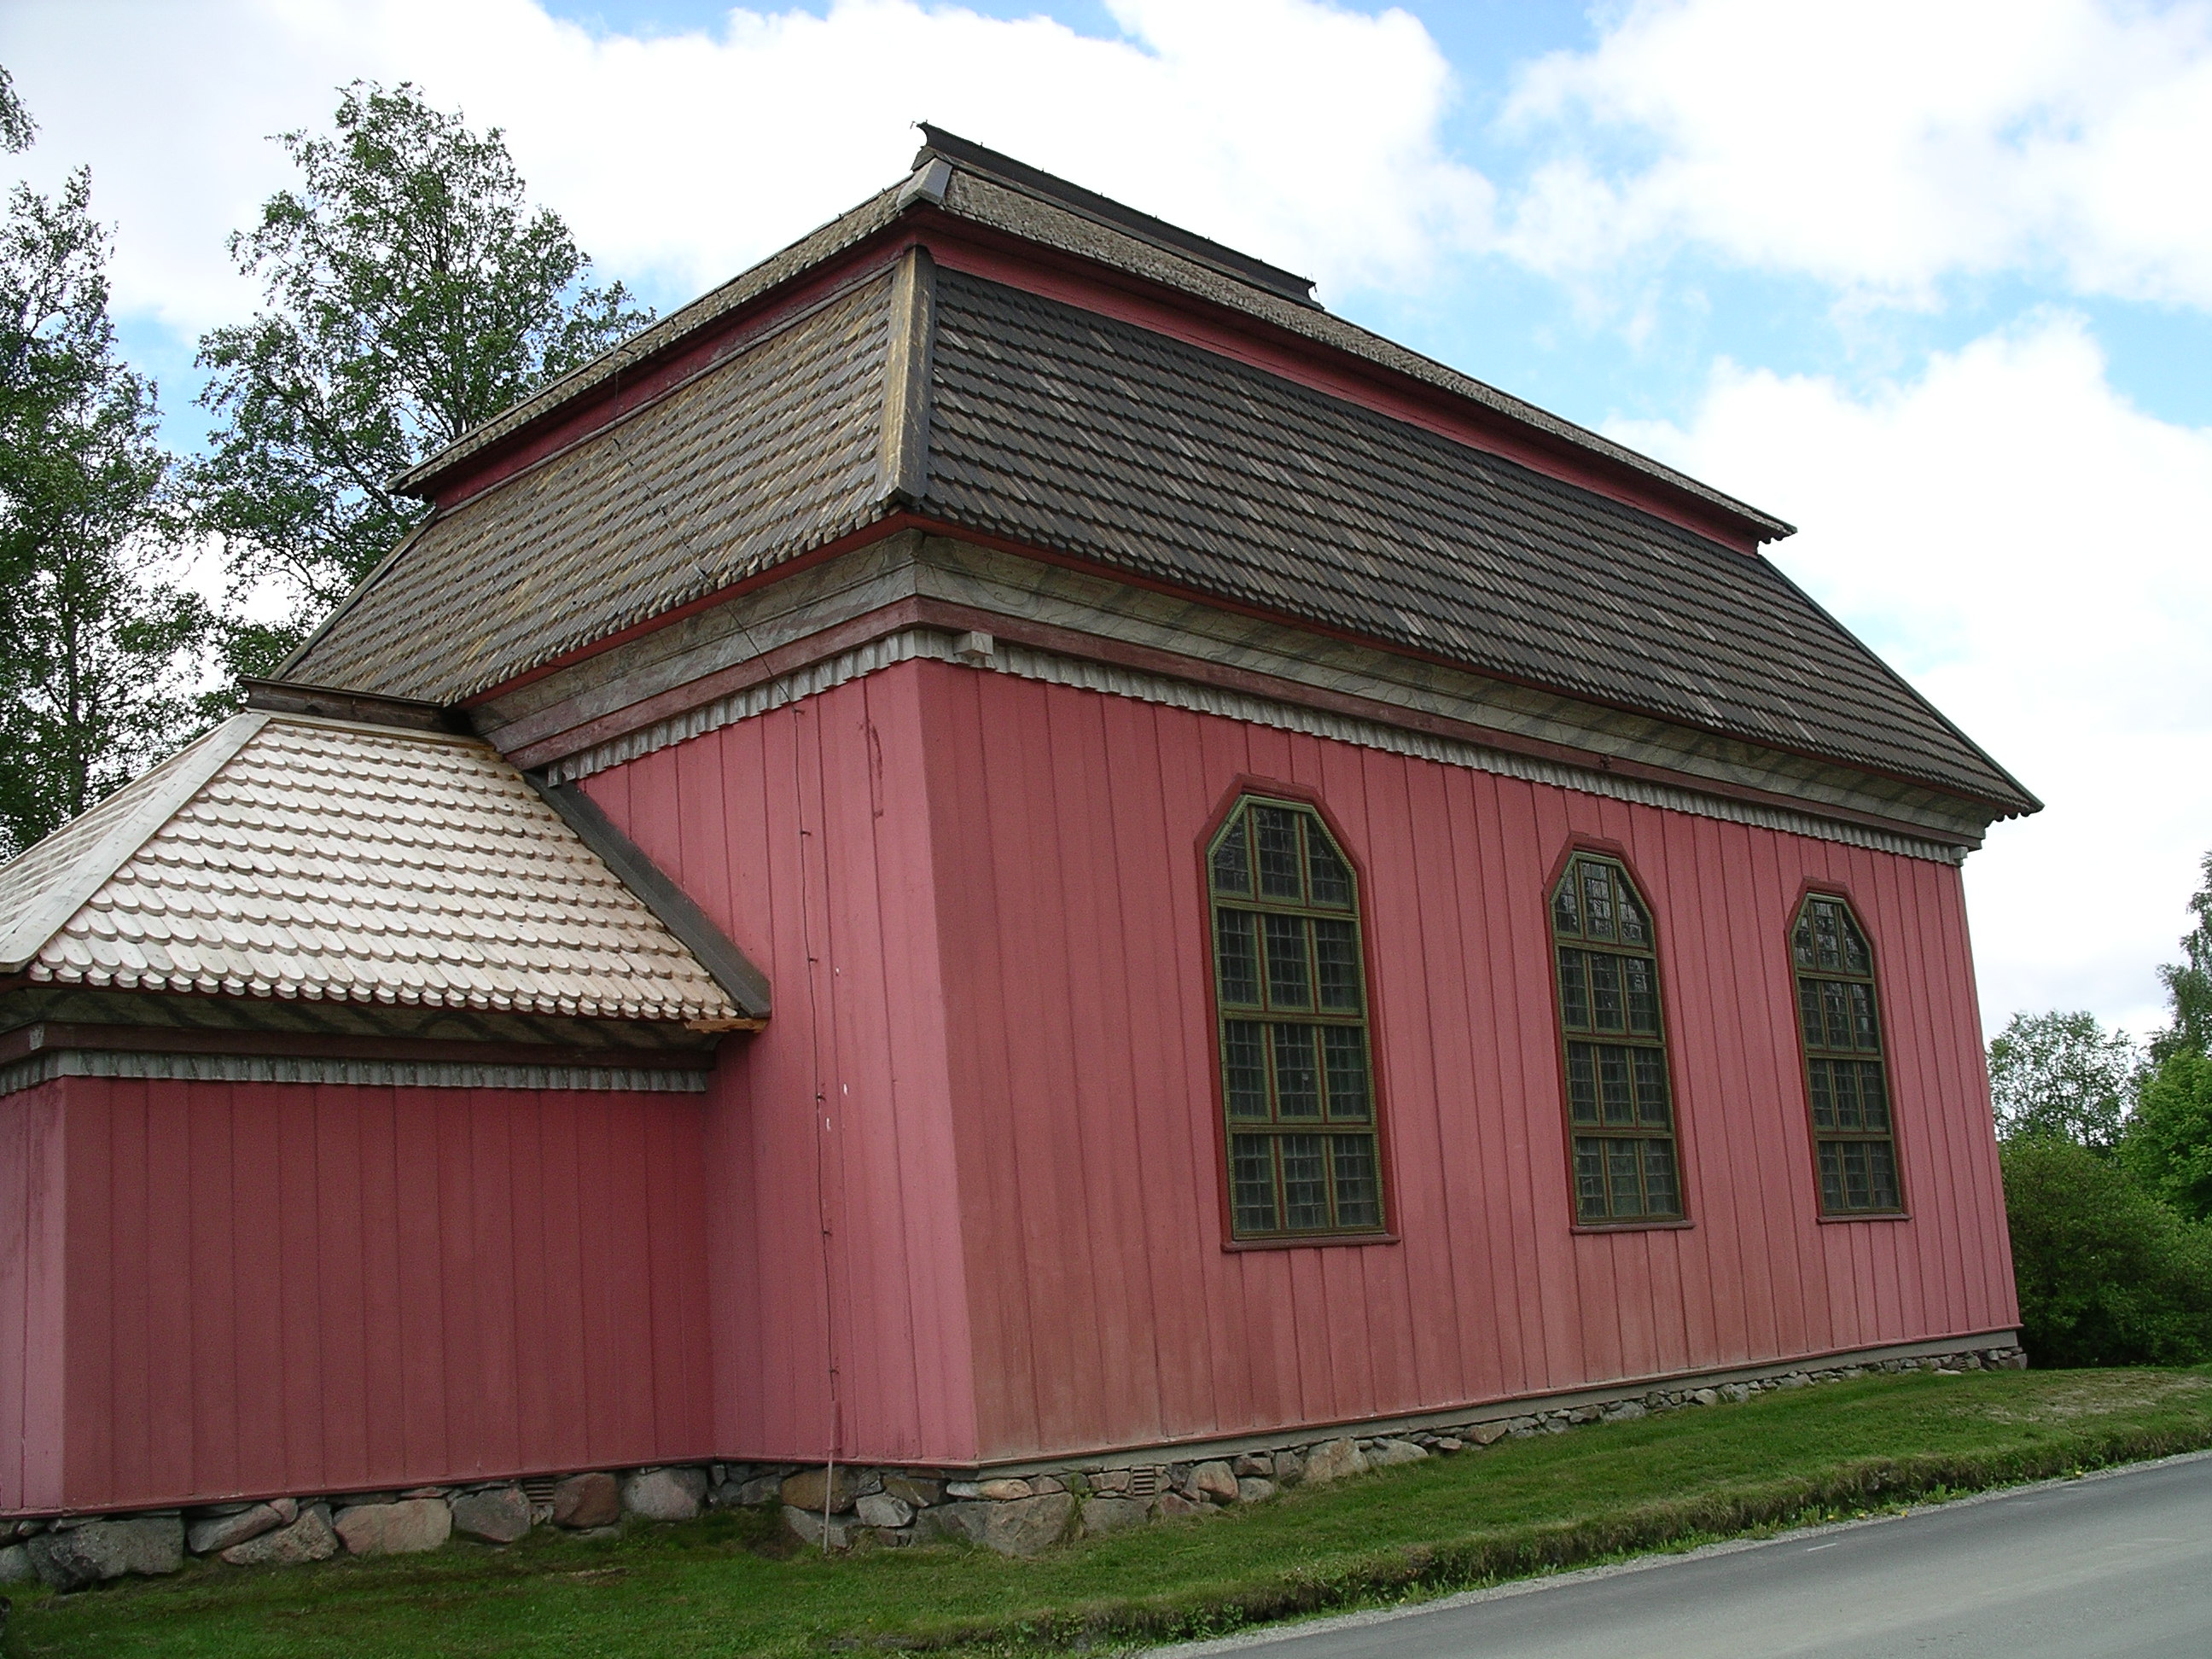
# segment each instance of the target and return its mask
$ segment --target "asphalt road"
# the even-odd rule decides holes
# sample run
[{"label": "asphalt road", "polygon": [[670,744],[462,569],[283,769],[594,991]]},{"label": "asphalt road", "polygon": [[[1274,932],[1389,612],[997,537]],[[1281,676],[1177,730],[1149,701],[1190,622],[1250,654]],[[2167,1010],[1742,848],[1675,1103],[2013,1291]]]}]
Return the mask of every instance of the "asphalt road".
[{"label": "asphalt road", "polygon": [[1232,1651],[1252,1659],[1831,1659],[1977,1656],[1978,1659],[2093,1659],[2124,1656],[2212,1659],[2212,1455],[2199,1455],[1749,1545],[1722,1546],[1689,1556],[1571,1575],[1452,1599],[1425,1608],[1367,1614],[1176,1651],[1186,1655]]}]

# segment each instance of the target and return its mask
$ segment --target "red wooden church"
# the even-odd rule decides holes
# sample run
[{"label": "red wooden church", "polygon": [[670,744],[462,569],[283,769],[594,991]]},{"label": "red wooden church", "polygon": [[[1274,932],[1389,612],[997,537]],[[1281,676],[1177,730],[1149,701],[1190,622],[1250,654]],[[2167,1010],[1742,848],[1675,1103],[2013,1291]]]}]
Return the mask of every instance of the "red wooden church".
[{"label": "red wooden church", "polygon": [[1959,869],[1990,821],[2036,809],[2025,790],[1759,555],[1788,525],[1328,314],[1300,278],[934,131],[908,178],[444,451],[402,481],[434,510],[241,714],[0,873],[0,1512],[43,1516],[717,1461],[999,1473],[1135,1464],[1439,1425],[1784,1371],[2009,1347],[2017,1322]]}]

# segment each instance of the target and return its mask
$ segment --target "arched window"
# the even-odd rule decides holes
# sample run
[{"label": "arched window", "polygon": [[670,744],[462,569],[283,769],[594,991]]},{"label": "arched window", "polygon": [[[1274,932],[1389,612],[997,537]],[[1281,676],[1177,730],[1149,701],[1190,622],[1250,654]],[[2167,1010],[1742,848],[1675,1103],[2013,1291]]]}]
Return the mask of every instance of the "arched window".
[{"label": "arched window", "polygon": [[1382,1231],[1385,1222],[1356,876],[1316,811],[1293,802],[1249,796],[1239,802],[1207,849],[1232,1237],[1257,1240]]},{"label": "arched window", "polygon": [[1583,1224],[1605,1225],[1679,1220],[1683,1215],[1656,941],[1650,913],[1621,863],[1601,854],[1577,853],[1570,860],[1550,900],[1565,1064],[1577,1218]]},{"label": "arched window", "polygon": [[1873,962],[1868,940],[1844,899],[1814,892],[1803,900],[1792,932],[1792,947],[1822,1210],[1831,1215],[1897,1213],[1902,1207]]}]

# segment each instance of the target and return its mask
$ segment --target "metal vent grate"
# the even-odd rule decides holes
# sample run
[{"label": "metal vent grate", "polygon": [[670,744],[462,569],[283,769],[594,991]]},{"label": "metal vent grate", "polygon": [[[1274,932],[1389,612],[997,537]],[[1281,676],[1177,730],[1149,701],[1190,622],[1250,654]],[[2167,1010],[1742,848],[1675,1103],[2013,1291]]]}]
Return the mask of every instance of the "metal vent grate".
[{"label": "metal vent grate", "polygon": [[1162,1470],[1156,1467],[1133,1468],[1129,1473],[1128,1494],[1133,1498],[1150,1498],[1158,1495],[1162,1486]]},{"label": "metal vent grate", "polygon": [[534,1506],[550,1506],[554,1500],[555,1490],[561,1478],[556,1475],[538,1475],[523,1478],[518,1483],[528,1501]]}]

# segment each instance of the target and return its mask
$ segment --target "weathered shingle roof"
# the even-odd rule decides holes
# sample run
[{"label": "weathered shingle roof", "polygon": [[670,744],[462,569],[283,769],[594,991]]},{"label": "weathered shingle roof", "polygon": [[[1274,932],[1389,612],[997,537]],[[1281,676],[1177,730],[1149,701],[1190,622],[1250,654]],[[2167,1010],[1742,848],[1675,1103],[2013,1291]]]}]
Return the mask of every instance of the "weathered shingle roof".
[{"label": "weathered shingle roof", "polygon": [[350,598],[291,668],[304,682],[447,702],[712,591],[781,557],[836,538],[872,516],[888,319],[889,278],[879,276],[802,316],[592,441],[565,450],[418,531],[397,560]]},{"label": "weathered shingle roof", "polygon": [[939,273],[929,509],[934,515],[1548,687],[1771,744],[1961,788],[1983,799],[2024,803],[2021,787],[1772,565],[1544,474],[1158,334],[949,270]]},{"label": "weathered shingle roof", "polygon": [[[884,472],[884,410],[904,321],[884,272],[727,356],[672,394],[433,520],[288,665],[293,679],[393,696],[456,702],[910,505],[945,523],[1062,550],[1499,674],[1729,735],[1927,783],[2011,812],[2035,807],[2030,795],[1771,565],[1606,497],[1179,340],[945,268],[936,272],[929,338],[906,356],[928,365],[924,475],[902,495]],[[1789,527],[1286,296],[991,172],[923,153],[930,167],[855,213],[879,230],[926,185],[945,210],[1223,303],[1423,379],[1690,491],[1777,535]],[[527,404],[417,472],[427,478],[543,415]],[[766,290],[749,276],[691,308],[704,313]],[[824,258],[854,240],[842,221],[802,245]],[[782,281],[806,267],[786,254],[772,263]]]},{"label": "weathered shingle roof", "polygon": [[0,974],[24,974],[35,983],[410,1005],[605,1018],[727,1021],[739,1012],[706,969],[505,760],[476,738],[258,713],[240,714],[0,870]]}]

